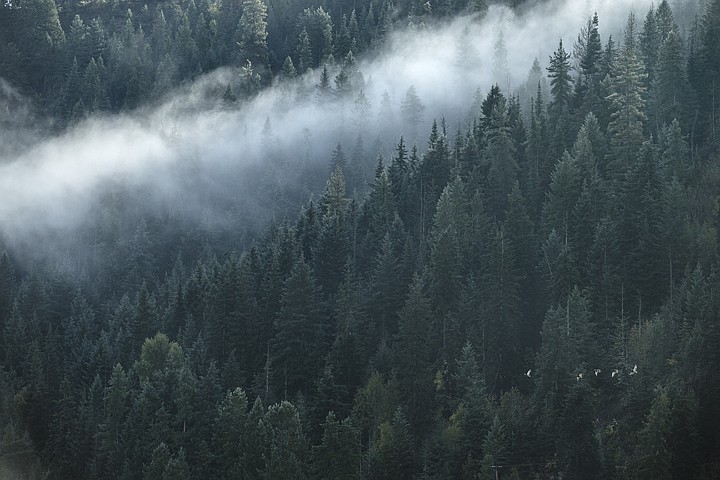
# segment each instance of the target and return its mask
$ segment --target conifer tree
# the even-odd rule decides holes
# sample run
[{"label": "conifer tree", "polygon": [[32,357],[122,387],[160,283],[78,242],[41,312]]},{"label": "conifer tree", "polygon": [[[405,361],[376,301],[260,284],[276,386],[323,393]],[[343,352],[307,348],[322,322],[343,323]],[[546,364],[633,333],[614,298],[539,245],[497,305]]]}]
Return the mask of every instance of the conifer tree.
[{"label": "conifer tree", "polygon": [[302,74],[306,73],[309,69],[313,68],[314,65],[310,40],[307,30],[303,29],[299,35],[297,48],[297,52],[299,72]]},{"label": "conifer tree", "polygon": [[317,478],[329,478],[346,480],[361,479],[360,470],[361,458],[359,433],[350,418],[341,421],[336,419],[336,415],[331,411],[324,420],[321,444],[313,448],[313,465]]},{"label": "conifer tree", "polygon": [[508,131],[508,123],[506,110],[503,103],[493,108],[491,115],[491,126],[487,134],[487,146],[484,152],[488,166],[488,180],[489,206],[495,215],[501,216],[506,209],[508,195],[511,191],[513,186],[518,179],[518,166],[515,156],[516,152]]},{"label": "conifer tree", "polygon": [[588,113],[599,111],[600,101],[599,83],[602,79],[600,73],[602,50],[602,46],[598,28],[598,17],[596,12],[593,17],[582,30],[575,48],[575,55],[579,61],[579,71],[580,75],[577,80],[575,88],[575,103],[577,107],[575,118],[583,121]]},{"label": "conifer tree", "polygon": [[411,85],[407,91],[404,99],[401,104],[401,112],[408,129],[408,137],[412,143],[417,139],[417,128],[423,118],[423,113],[426,107],[421,102],[414,85]]},{"label": "conifer tree", "polygon": [[614,65],[608,83],[609,94],[606,99],[610,105],[610,122],[608,126],[608,132],[610,136],[610,149],[611,161],[609,167],[612,174],[617,178],[621,177],[630,165],[634,162],[643,140],[644,102],[643,96],[645,92],[644,82],[646,75],[639,57],[637,45],[635,20],[634,15],[630,14],[626,28],[623,46]]},{"label": "conifer tree", "polygon": [[412,446],[413,440],[406,415],[402,408],[398,407],[390,422],[384,422],[380,427],[380,437],[377,443],[370,452],[370,467],[371,475],[375,478],[385,480],[409,480],[413,478],[416,470]]},{"label": "conifer tree", "polygon": [[570,121],[572,94],[572,78],[570,74],[571,67],[570,62],[570,54],[564,48],[561,39],[558,48],[550,58],[549,66],[547,68],[550,81],[550,89],[553,99],[548,108],[551,146],[550,155],[559,157],[570,142],[569,138],[571,131]]},{"label": "conifer tree", "polygon": [[399,313],[398,332],[394,343],[395,357],[394,364],[398,374],[402,395],[408,407],[408,417],[414,425],[418,425],[429,412],[431,380],[430,362],[431,356],[428,341],[430,335],[431,319],[431,304],[423,291],[423,283],[420,277],[414,276],[404,306]]},{"label": "conifer tree", "polygon": [[305,461],[306,457],[306,442],[303,432],[298,410],[290,402],[284,401],[268,408],[264,418],[264,422],[268,437],[268,443],[269,447],[263,457],[265,464],[262,478],[269,480],[279,478],[302,480],[307,478]]},{"label": "conifer tree", "polygon": [[664,125],[668,125],[676,118],[687,132],[690,122],[688,112],[692,109],[691,92],[692,92],[685,68],[684,48],[681,37],[674,31],[670,31],[661,46],[658,55],[657,67],[655,71],[655,82],[656,120],[658,129]]},{"label": "conifer tree", "polygon": [[328,342],[329,333],[320,288],[317,284],[311,268],[301,256],[296,262],[289,277],[286,281],[277,318],[275,322],[275,335],[272,348],[275,358],[274,369],[286,398],[298,392],[307,393],[312,378],[321,371],[320,360]]}]

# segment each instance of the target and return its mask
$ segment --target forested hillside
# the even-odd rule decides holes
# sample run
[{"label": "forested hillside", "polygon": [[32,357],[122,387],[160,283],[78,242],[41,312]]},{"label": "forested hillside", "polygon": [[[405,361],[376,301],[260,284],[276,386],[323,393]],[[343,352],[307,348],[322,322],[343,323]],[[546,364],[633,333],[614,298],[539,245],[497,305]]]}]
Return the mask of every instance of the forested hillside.
[{"label": "forested hillside", "polygon": [[[59,0],[8,0],[0,8],[0,478],[5,479],[532,479],[720,479],[720,0],[613,6],[620,19],[589,11],[587,18],[567,19],[572,2],[399,1]],[[548,26],[575,20],[573,36],[553,39],[534,62],[512,49]],[[409,58],[417,46],[428,58]]]}]

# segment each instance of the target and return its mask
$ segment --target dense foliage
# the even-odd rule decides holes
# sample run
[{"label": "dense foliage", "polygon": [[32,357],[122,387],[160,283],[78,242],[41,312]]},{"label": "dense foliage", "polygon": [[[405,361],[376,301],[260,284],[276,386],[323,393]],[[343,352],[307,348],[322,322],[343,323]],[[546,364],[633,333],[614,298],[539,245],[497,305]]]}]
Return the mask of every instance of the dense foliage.
[{"label": "dense foliage", "polygon": [[[399,137],[392,158],[379,158],[371,179],[337,148],[323,193],[303,205],[295,220],[272,221],[254,242],[233,242],[226,232],[192,229],[168,215],[135,217],[110,199],[98,206],[79,274],[60,262],[26,263],[23,254],[8,248],[0,260],[0,477],[164,479],[206,478],[291,479],[475,479],[506,478],[711,479],[720,477],[720,39],[720,0],[708,0],[695,29],[683,36],[665,0],[640,20],[630,15],[623,38],[601,45],[597,15],[586,23],[574,46],[575,68],[566,41],[549,58],[546,93],[540,82],[528,107],[496,85],[481,99],[470,126],[450,138],[443,121],[433,123],[426,147],[410,147]],[[331,55],[344,57],[355,48],[367,50],[390,24],[388,3],[360,2],[348,13],[343,2],[327,2],[327,9],[282,5],[269,11],[261,1],[162,3],[150,9],[131,2],[68,1],[16,0],[0,9],[0,72],[68,122],[97,110],[132,109],[180,82],[223,64],[246,65],[257,89],[276,75],[320,66]],[[411,88],[401,108],[408,121],[422,131],[422,101]],[[444,15],[484,6],[484,2],[439,2]],[[321,67],[318,86],[333,91],[343,88],[343,77],[331,84]],[[400,2],[403,15],[420,16],[421,2]],[[368,181],[367,191],[348,187]]]}]

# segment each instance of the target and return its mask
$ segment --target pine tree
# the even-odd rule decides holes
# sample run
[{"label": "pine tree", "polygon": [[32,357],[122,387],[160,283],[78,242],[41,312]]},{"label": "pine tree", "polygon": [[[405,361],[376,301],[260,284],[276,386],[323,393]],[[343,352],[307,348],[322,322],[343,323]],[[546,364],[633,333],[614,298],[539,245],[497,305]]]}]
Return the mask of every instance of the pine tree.
[{"label": "pine tree", "polygon": [[670,401],[666,392],[660,389],[654,401],[646,420],[644,428],[640,433],[640,442],[637,447],[635,464],[637,469],[637,475],[647,478],[666,479],[672,479],[672,471],[671,466],[674,460],[668,445],[671,433],[671,412]]},{"label": "pine tree", "polygon": [[625,39],[621,52],[612,67],[612,74],[609,78],[607,87],[610,92],[606,99],[610,105],[610,122],[608,126],[608,132],[610,136],[610,149],[611,161],[609,167],[612,174],[617,178],[621,177],[627,169],[634,161],[640,148],[643,138],[643,121],[645,117],[643,111],[645,103],[643,97],[645,90],[644,81],[646,76],[638,54],[634,15],[630,14],[625,32]]},{"label": "pine tree", "polygon": [[426,107],[421,102],[414,85],[411,85],[407,91],[404,99],[401,104],[401,113],[408,130],[409,135],[407,135],[411,142],[414,142],[417,137],[417,128],[423,118],[423,113]]},{"label": "pine tree", "polygon": [[407,418],[404,412],[399,406],[391,420],[380,425],[380,437],[376,445],[374,445],[370,453],[370,470],[373,478],[385,480],[409,480],[413,478],[416,469],[412,446],[413,442],[410,432]]},{"label": "pine tree", "polygon": [[323,68],[321,72],[319,84],[316,85],[317,91],[317,97],[319,102],[322,103],[329,100],[331,98],[332,90],[332,85],[331,87],[329,72],[327,68],[327,65],[323,65]]},{"label": "pine tree", "polygon": [[427,421],[431,398],[431,353],[428,342],[430,335],[431,319],[431,304],[423,291],[423,283],[420,277],[415,276],[413,280],[403,308],[399,312],[398,332],[394,344],[394,365],[396,369],[403,398],[408,407],[409,418],[413,425],[420,425]]},{"label": "pine tree", "polygon": [[258,425],[252,425],[248,410],[248,401],[244,391],[239,388],[228,391],[218,408],[213,435],[213,443],[216,454],[215,461],[217,465],[217,471],[220,478],[236,478],[253,475],[252,464],[260,459],[249,458],[262,444],[263,438],[256,436]]},{"label": "pine tree", "polygon": [[598,29],[598,17],[597,12],[582,30],[575,48],[575,55],[579,61],[579,75],[575,89],[575,103],[577,107],[575,118],[583,121],[589,112],[598,112],[601,100],[599,90],[601,61],[602,53],[602,46]]},{"label": "pine tree", "polygon": [[53,0],[27,0],[22,2],[19,12],[21,29],[18,33],[17,45],[27,63],[25,71],[29,87],[40,93],[44,93],[53,82],[58,66],[58,62],[62,60],[61,52],[64,47],[66,39],[59,17],[57,3]]},{"label": "pine tree", "polygon": [[238,22],[237,29],[237,44],[239,48],[238,57],[241,63],[250,62],[256,71],[260,72],[261,77],[265,75],[265,71],[268,67],[267,20],[267,8],[263,0],[243,0],[242,5],[242,14]]},{"label": "pine tree", "polygon": [[193,71],[196,67],[198,58],[198,49],[192,34],[190,23],[188,16],[184,13],[177,27],[174,37],[173,47],[174,57],[178,64],[178,69],[179,75],[183,78],[191,77]]},{"label": "pine tree", "polygon": [[570,111],[572,98],[572,78],[570,74],[571,67],[570,62],[570,54],[564,50],[562,40],[560,40],[559,47],[550,58],[549,66],[547,68],[550,81],[550,88],[553,100],[548,107],[551,156],[556,157],[562,154],[563,150],[569,145],[572,130],[570,125],[571,115]]},{"label": "pine tree", "polygon": [[299,35],[297,49],[298,65],[300,74],[304,74],[309,69],[313,68],[314,64],[312,56],[312,51],[310,43],[310,39],[307,30],[303,29]]},{"label": "pine tree", "polygon": [[275,360],[274,369],[280,383],[285,391],[284,396],[291,395],[299,391],[306,395],[312,378],[321,371],[320,361],[327,345],[329,333],[320,288],[317,284],[312,270],[302,257],[297,260],[285,285],[278,314],[275,323],[275,336],[272,343]]},{"label": "pine tree", "polygon": [[343,14],[340,26],[335,35],[335,50],[336,56],[342,58],[346,56],[349,51],[354,50],[352,43],[352,40],[348,26],[347,16]]},{"label": "pine tree", "polygon": [[480,288],[476,294],[481,296],[480,302],[481,310],[475,313],[479,322],[483,341],[482,349],[484,376],[491,391],[500,391],[510,383],[513,372],[520,371],[518,333],[520,310],[519,287],[513,247],[502,228],[496,227],[491,231]]},{"label": "pine tree", "polygon": [[648,73],[648,85],[652,85],[652,81],[654,80],[655,70],[657,64],[658,54],[658,50],[663,41],[659,32],[657,23],[658,17],[654,5],[651,6],[646,15],[642,31],[639,35],[639,44]]},{"label": "pine tree", "polygon": [[720,21],[720,0],[709,0],[705,6],[705,13],[702,19],[699,35],[698,70],[696,74],[696,89],[701,106],[702,124],[704,135],[715,142],[720,132],[720,34],[718,28]]},{"label": "pine tree", "polygon": [[398,247],[388,231],[382,239],[379,250],[375,258],[370,287],[370,297],[368,301],[368,309],[376,325],[376,334],[374,338],[381,342],[387,341],[397,329],[397,314],[402,302],[406,286],[399,282],[401,275],[401,267],[397,253]]},{"label": "pine tree", "polygon": [[[315,269],[318,275],[319,283],[326,295],[331,296],[335,294],[342,279],[344,266],[346,261],[350,254],[350,241],[347,217],[338,210],[324,214],[317,242],[313,249],[313,254]],[[343,197],[335,200],[345,200]],[[342,204],[338,207],[343,208]]]},{"label": "pine tree", "polygon": [[667,0],[662,0],[658,6],[656,13],[656,20],[659,40],[658,45],[666,41],[671,32],[678,32],[678,25],[676,24],[673,12]]},{"label": "pine tree", "polygon": [[561,40],[557,49],[550,58],[548,69],[548,76],[550,79],[551,93],[553,97],[553,101],[550,105],[550,113],[557,118],[563,110],[569,107],[571,96],[571,85],[572,79],[570,75],[570,54],[565,51]]},{"label": "pine tree", "polygon": [[295,68],[291,57],[287,56],[284,61],[281,73],[282,77],[286,80],[290,80],[296,77],[297,73]]},{"label": "pine tree", "polygon": [[681,37],[674,31],[670,31],[667,37],[660,47],[655,77],[655,98],[657,107],[656,120],[658,129],[664,125],[669,125],[674,119],[678,120],[686,132],[690,123],[689,113],[692,109],[691,96],[691,87],[685,69],[685,63],[684,48]]},{"label": "pine tree", "polygon": [[360,480],[360,465],[361,457],[359,432],[353,424],[350,418],[341,421],[337,420],[334,413],[330,411],[324,421],[322,439],[321,444],[313,448],[313,465],[317,478],[329,478],[345,480]]},{"label": "pine tree", "polygon": [[486,478],[491,478],[495,473],[495,469],[499,468],[498,465],[502,465],[506,463],[508,458],[509,443],[505,429],[499,418],[496,415],[492,424],[485,437],[483,444],[483,455],[481,472],[479,476]]},{"label": "pine tree", "polygon": [[311,68],[321,64],[327,60],[332,54],[334,50],[332,20],[329,14],[321,6],[315,9],[307,8],[299,15],[298,22],[298,28],[301,32],[301,37],[300,44],[298,48],[301,59],[303,54],[301,50],[305,48],[303,37],[303,30],[307,33],[311,55],[311,64],[301,64],[305,68]]},{"label": "pine tree", "polygon": [[501,216],[507,205],[507,198],[518,178],[518,166],[515,156],[516,152],[508,131],[508,121],[504,103],[502,102],[493,108],[490,118],[490,128],[487,134],[487,146],[484,151],[484,155],[488,164],[488,193],[489,207],[494,215]]},{"label": "pine tree", "polygon": [[557,163],[552,175],[552,179],[543,211],[546,233],[554,229],[562,236],[563,241],[566,245],[570,235],[571,223],[573,223],[572,213],[581,193],[581,171],[574,157],[566,152],[561,160]]},{"label": "pine tree", "polygon": [[462,275],[462,260],[465,256],[468,242],[464,238],[467,231],[468,220],[466,215],[463,185],[460,179],[456,177],[455,181],[447,185],[439,199],[433,225],[430,261],[431,288],[433,300],[433,304],[442,318],[454,305],[459,292]]},{"label": "pine tree", "polygon": [[494,44],[494,48],[492,68],[492,76],[493,82],[497,85],[510,85],[510,77],[507,58],[507,50],[505,44],[503,32],[501,30]]},{"label": "pine tree", "polygon": [[264,457],[265,464],[262,478],[267,480],[281,478],[301,480],[306,478],[306,446],[298,410],[287,400],[269,407],[265,415],[264,421],[267,431],[269,447]]},{"label": "pine tree", "polygon": [[353,107],[354,119],[355,124],[360,134],[366,130],[371,116],[372,105],[365,95],[364,91],[360,89],[354,101]]}]

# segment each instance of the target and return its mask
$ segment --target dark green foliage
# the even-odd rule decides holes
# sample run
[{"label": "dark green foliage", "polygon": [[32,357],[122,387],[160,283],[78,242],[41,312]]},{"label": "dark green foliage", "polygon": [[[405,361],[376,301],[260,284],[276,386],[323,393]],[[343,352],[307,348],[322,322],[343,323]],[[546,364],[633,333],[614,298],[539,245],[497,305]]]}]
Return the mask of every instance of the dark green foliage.
[{"label": "dark green foliage", "polygon": [[322,441],[313,451],[315,478],[322,479],[330,479],[349,480],[361,478],[360,471],[360,463],[361,457],[359,432],[349,418],[341,421],[337,420],[334,413],[330,411],[324,421]]},{"label": "dark green foliage", "polygon": [[272,350],[275,361],[273,366],[279,383],[278,391],[286,398],[299,391],[306,395],[311,384],[311,379],[321,371],[321,353],[325,350],[331,336],[321,295],[321,289],[317,284],[311,267],[300,257],[296,262],[285,284],[278,315],[275,321],[275,333]]},{"label": "dark green foliage", "polygon": [[391,420],[380,424],[380,435],[377,443],[370,452],[370,470],[372,478],[381,479],[389,479],[408,480],[412,479],[417,468],[413,456],[413,440],[411,436],[407,418],[402,408],[398,408],[393,415]]},{"label": "dark green foliage", "polygon": [[[134,194],[112,186],[72,238],[91,239],[88,247],[34,259],[3,235],[0,260],[0,478],[244,479],[566,478],[718,478],[720,442],[720,269],[718,244],[720,188],[717,146],[719,2],[708,0],[694,29],[674,23],[688,13],[664,1],[647,13],[641,32],[631,16],[622,45],[601,45],[598,15],[585,22],[575,45],[576,72],[561,42],[550,59],[548,82],[538,61],[518,95],[495,85],[467,99],[469,107],[432,123],[427,144],[411,147],[423,134],[425,108],[416,89],[385,94],[377,110],[357,63],[396,25],[435,28],[433,21],[466,11],[484,13],[488,5],[477,1],[324,2],[321,7],[303,2],[161,1],[144,8],[133,2],[14,1],[0,5],[0,67],[3,77],[51,116],[58,131],[91,116],[144,107],[181,83],[221,66],[235,66],[237,75],[213,94],[224,115],[232,115],[278,73],[281,96],[289,102],[295,79],[314,69],[318,102],[343,108],[343,133],[323,152],[306,145],[301,206],[277,184],[271,192],[289,203],[285,220],[270,222],[263,235],[245,236],[229,217],[222,227],[192,224],[172,214],[136,213],[125,198]],[[265,157],[276,169],[303,155],[278,147],[286,140],[267,118],[262,139]],[[329,166],[310,166],[310,155],[331,159]],[[495,72],[507,79],[500,47]],[[384,131],[372,137],[377,119]]]}]

